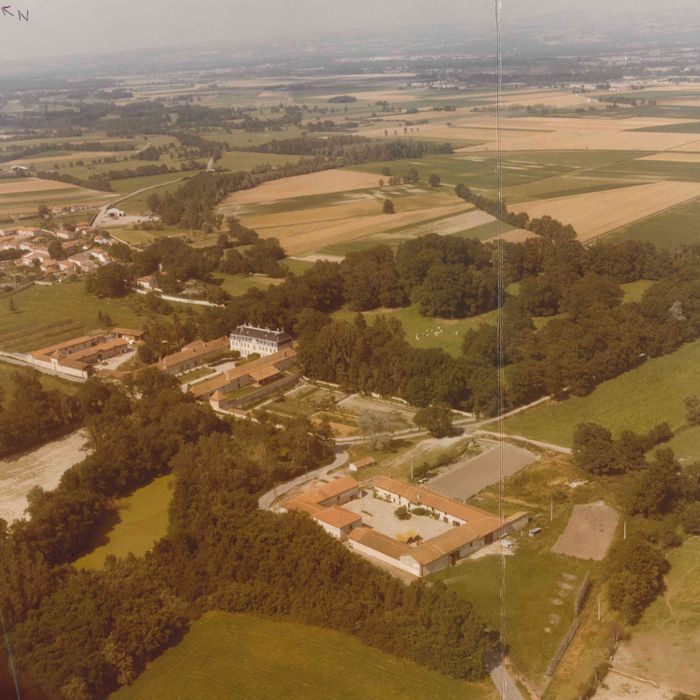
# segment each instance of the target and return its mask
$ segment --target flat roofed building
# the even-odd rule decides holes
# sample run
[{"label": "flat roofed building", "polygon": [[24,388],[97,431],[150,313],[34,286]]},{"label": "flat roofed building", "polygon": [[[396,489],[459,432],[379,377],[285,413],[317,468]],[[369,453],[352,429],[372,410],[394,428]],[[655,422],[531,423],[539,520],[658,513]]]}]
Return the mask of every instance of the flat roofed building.
[{"label": "flat roofed building", "polygon": [[262,356],[271,355],[292,344],[292,337],[283,330],[279,329],[260,328],[249,324],[242,324],[230,333],[230,348],[239,352],[243,357],[256,353]]}]

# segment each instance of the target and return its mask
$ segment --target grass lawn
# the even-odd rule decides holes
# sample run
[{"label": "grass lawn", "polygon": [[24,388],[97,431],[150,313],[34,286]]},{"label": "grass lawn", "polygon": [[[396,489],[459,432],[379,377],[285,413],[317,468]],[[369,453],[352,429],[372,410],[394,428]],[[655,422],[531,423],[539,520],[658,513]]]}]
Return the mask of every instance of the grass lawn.
[{"label": "grass lawn", "polygon": [[[505,593],[504,597],[505,637],[509,656],[518,669],[530,680],[538,685],[542,682],[545,669],[573,618],[573,602],[584,575],[591,563],[563,555],[552,554],[549,550],[568,519],[569,510],[562,509],[552,524],[535,539],[527,537],[527,529],[509,538],[516,542],[516,554],[505,558]],[[472,602],[489,629],[499,631],[501,622],[501,602],[502,558],[496,554],[468,560],[463,563],[432,576],[432,580],[441,580],[459,595]]]},{"label": "grass lawn", "polygon": [[488,683],[476,684],[455,680],[364,645],[349,635],[297,623],[273,621],[252,616],[213,612],[194,622],[181,643],[150,664],[134,684],[112,695],[112,700],[157,700],[161,699],[216,700],[227,698],[244,698],[248,700],[267,700],[272,697],[307,700],[316,698],[346,700],[372,698],[404,700],[412,699],[473,700],[497,697],[495,690]]},{"label": "grass lawn", "polygon": [[700,227],[697,223],[700,219],[700,198],[684,204],[632,224],[605,237],[607,241],[639,240],[653,242],[657,247],[664,248],[677,245],[690,245],[700,243]]},{"label": "grass lawn", "polygon": [[638,281],[622,284],[621,287],[624,293],[623,302],[640,302],[646,290],[654,284],[654,281],[650,280],[638,280]]},{"label": "grass lawn", "polygon": [[57,389],[65,393],[75,393],[80,385],[80,384],[49,375],[43,374],[31,368],[19,366],[3,362],[0,362],[0,404],[8,402],[12,394],[14,387],[13,377],[15,373],[28,374],[37,376],[45,390],[50,390]]},{"label": "grass lawn", "polygon": [[0,350],[25,352],[75,337],[100,327],[98,312],[108,313],[115,325],[137,328],[143,326],[143,318],[139,312],[142,301],[135,293],[120,299],[99,299],[87,293],[83,282],[64,282],[53,286],[35,286],[12,296],[17,312],[9,311],[8,300],[0,304]]},{"label": "grass lawn", "polygon": [[131,552],[138,557],[150,550],[154,543],[166,534],[168,523],[168,507],[172,498],[174,476],[170,474],[155,479],[152,483],[117,501],[116,522],[105,532],[99,533],[97,541],[99,544],[89,553],[77,560],[74,564],[77,568],[94,569],[102,569],[107,555],[114,555],[121,559]]},{"label": "grass lawn", "polygon": [[574,427],[579,422],[592,421],[605,425],[616,435],[623,429],[631,429],[641,433],[666,420],[674,431],[685,424],[684,396],[700,393],[700,374],[696,371],[700,360],[700,340],[685,345],[671,355],[650,359],[641,366],[600,384],[590,395],[583,397],[573,397],[560,402],[548,402],[504,421],[506,432],[563,445],[571,446]]},{"label": "grass lawn", "polygon": [[[469,329],[476,329],[480,323],[495,323],[496,311],[489,312],[481,315],[462,319],[440,319],[420,315],[417,305],[407,307],[396,309],[383,309],[364,312],[365,317],[369,323],[376,316],[382,314],[400,320],[405,330],[407,341],[415,347],[424,348],[441,347],[447,352],[456,356],[461,354],[462,341],[465,332]],[[357,312],[346,310],[335,312],[334,317],[352,321]]]}]

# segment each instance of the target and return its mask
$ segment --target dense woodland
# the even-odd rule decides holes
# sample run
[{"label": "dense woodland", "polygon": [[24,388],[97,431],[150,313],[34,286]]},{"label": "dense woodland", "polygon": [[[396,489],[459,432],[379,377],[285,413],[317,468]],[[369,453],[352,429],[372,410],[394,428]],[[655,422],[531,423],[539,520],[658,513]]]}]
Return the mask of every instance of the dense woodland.
[{"label": "dense woodland", "polygon": [[[303,514],[272,514],[257,509],[256,495],[272,485],[331,459],[326,432],[313,430],[305,420],[290,420],[283,428],[266,423],[221,421],[209,408],[190,401],[172,377],[148,370],[128,389],[89,380],[81,396],[92,453],[64,474],[56,491],[35,490],[30,494],[27,518],[10,526],[0,520],[0,609],[12,637],[15,667],[23,687],[40,698],[98,698],[134,680],[146,663],[182,637],[191,619],[212,608],[286,617],[352,633],[368,644],[454,676],[474,679],[483,677],[488,640],[472,607],[438,584],[429,588],[420,582],[407,587],[348,551]],[[109,561],[104,571],[77,571],[68,564],[89,546],[94,528],[107,515],[113,499],[173,469],[176,477],[168,534],[146,558]]]}]

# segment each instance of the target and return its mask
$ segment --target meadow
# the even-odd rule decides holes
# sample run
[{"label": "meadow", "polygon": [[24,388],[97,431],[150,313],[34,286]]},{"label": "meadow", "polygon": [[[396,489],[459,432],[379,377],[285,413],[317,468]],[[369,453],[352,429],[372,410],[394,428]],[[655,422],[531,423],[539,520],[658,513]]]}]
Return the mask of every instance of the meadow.
[{"label": "meadow", "polygon": [[11,311],[8,298],[0,306],[0,350],[25,352],[82,335],[101,326],[98,316],[99,312],[108,313],[115,325],[138,328],[143,325],[144,317],[141,311],[142,299],[135,294],[119,299],[100,299],[86,292],[84,282],[65,282],[52,286],[35,286],[11,296],[16,310]]},{"label": "meadow", "polygon": [[263,619],[253,616],[211,612],[194,622],[182,641],[149,665],[133,685],[124,688],[111,696],[111,700],[215,700],[227,698],[245,698],[249,700],[266,700],[272,696],[300,700],[319,697],[341,700],[364,700],[369,697],[402,700],[484,700],[496,697],[496,692],[487,682],[476,684],[450,678],[364,645],[350,635],[296,623]]},{"label": "meadow", "polygon": [[[406,339],[412,346],[420,348],[429,348],[438,347],[455,356],[461,354],[464,333],[470,329],[475,329],[482,323],[496,324],[496,315],[495,311],[463,319],[442,319],[424,316],[420,314],[417,305],[395,309],[382,309],[362,312],[369,323],[377,315],[384,315],[388,317],[398,319],[403,325],[406,335]],[[335,317],[341,319],[352,320],[357,312],[346,310],[336,312]]]},{"label": "meadow", "polygon": [[505,432],[571,447],[575,425],[580,422],[591,421],[602,424],[616,434],[625,429],[642,432],[666,420],[674,431],[686,424],[683,397],[700,393],[700,376],[696,371],[700,358],[700,340],[685,345],[670,355],[649,359],[641,366],[600,384],[587,396],[569,398],[563,401],[551,401],[505,420]]},{"label": "meadow", "polygon": [[148,485],[138,489],[130,495],[116,500],[113,516],[100,531],[96,532],[91,551],[73,563],[78,569],[103,569],[106,556],[112,555],[122,559],[130,553],[138,557],[150,550],[154,543],[166,535],[168,524],[168,511],[174,485],[174,476],[170,474],[155,479]]}]

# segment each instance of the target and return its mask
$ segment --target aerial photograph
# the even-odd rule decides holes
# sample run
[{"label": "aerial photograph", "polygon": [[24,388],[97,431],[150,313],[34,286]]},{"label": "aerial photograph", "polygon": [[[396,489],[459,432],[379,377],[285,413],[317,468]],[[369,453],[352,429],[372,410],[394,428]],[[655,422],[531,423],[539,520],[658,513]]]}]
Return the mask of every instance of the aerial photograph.
[{"label": "aerial photograph", "polygon": [[12,0],[0,14],[0,700],[700,700],[700,1],[694,0],[270,0]]}]

